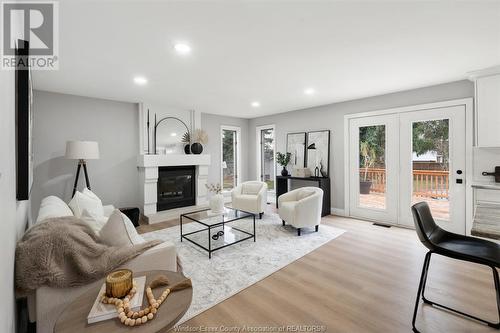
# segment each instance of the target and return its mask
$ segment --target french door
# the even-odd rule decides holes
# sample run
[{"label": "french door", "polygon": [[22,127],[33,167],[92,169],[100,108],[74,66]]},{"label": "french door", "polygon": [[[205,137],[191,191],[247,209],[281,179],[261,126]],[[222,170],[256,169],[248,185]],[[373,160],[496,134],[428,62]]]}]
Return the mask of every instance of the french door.
[{"label": "french door", "polygon": [[401,172],[400,187],[405,190],[401,192],[400,200],[401,204],[400,215],[400,223],[404,225],[413,226],[413,219],[409,207],[415,203],[425,201],[429,204],[432,214],[438,225],[449,231],[461,234],[465,233],[466,200],[465,185],[466,151],[466,145],[465,106],[454,106],[430,110],[402,113],[400,117],[401,128],[400,133],[401,151],[400,149]]},{"label": "french door", "polygon": [[431,109],[349,119],[349,165],[350,169],[349,182],[349,207],[351,216],[387,223],[413,227],[413,219],[411,213],[411,207],[415,202],[426,201],[429,205],[436,222],[444,229],[461,234],[465,234],[465,189],[466,145],[465,106],[461,105]]},{"label": "french door", "polygon": [[398,194],[398,143],[395,139],[398,134],[398,119],[392,115],[385,115],[351,119],[350,126],[350,200],[351,206],[350,210],[351,216],[393,224],[397,224]]}]

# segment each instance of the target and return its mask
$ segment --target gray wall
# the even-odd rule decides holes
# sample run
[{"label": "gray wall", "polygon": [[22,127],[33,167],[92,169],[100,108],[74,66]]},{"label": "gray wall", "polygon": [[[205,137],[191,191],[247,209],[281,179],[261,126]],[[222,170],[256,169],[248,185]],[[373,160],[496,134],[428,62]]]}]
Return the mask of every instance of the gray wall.
[{"label": "gray wall", "polygon": [[1,246],[0,259],[2,267],[0,274],[0,294],[4,300],[0,304],[0,311],[3,319],[0,323],[0,332],[15,332],[15,318],[16,320],[14,289],[14,266],[16,241],[22,236],[28,221],[29,201],[16,201],[16,164],[15,141],[15,71],[0,70],[0,184],[0,210],[1,214],[0,229],[0,242]]},{"label": "gray wall", "polygon": [[[100,141],[101,159],[89,162],[89,169],[92,187],[105,203],[112,203],[117,206],[136,205],[140,204],[136,159],[138,148],[138,109],[136,104],[119,102],[46,92],[35,91],[35,182],[32,195],[33,211],[35,217],[42,197],[52,194],[62,196],[67,202],[70,198],[77,161],[64,160],[65,141],[75,139]],[[272,124],[276,125],[276,151],[285,151],[286,133],[291,132],[330,129],[332,133],[330,169],[332,180],[332,208],[344,209],[344,115],[349,114],[461,98],[473,96],[473,84],[465,80],[445,84],[339,103],[252,119],[246,119],[201,113],[201,127],[206,130],[209,136],[209,142],[204,148],[204,153],[211,154],[212,164],[209,170],[209,182],[220,182],[220,125],[237,126],[241,128],[241,181],[256,179],[257,175],[254,165],[256,146],[255,130],[256,126]],[[83,177],[79,186],[83,186]]]},{"label": "gray wall", "polygon": [[[70,201],[77,164],[77,160],[68,160],[64,158],[66,141],[71,140],[88,140],[99,142],[100,159],[87,161],[89,176],[92,189],[102,200],[104,204],[112,204],[118,207],[133,205],[137,206],[140,200],[139,195],[139,181],[137,169],[137,157],[139,149],[138,118],[138,109],[137,104],[120,102],[62,94],[40,91],[35,91],[34,96],[35,113],[34,122],[34,147],[35,157],[34,184],[32,194],[33,217],[37,216],[41,199],[49,195],[57,195],[67,202]],[[80,176],[79,190],[85,186],[83,172]]]},{"label": "gray wall", "polygon": [[249,132],[248,128],[249,124],[249,119],[231,117],[202,113],[201,116],[201,120],[202,128],[208,133],[209,141],[203,152],[211,155],[211,165],[209,169],[208,182],[211,183],[221,183],[221,177],[220,171],[221,165],[221,135],[220,133],[222,125],[233,126],[241,127],[241,142],[239,146],[241,150],[241,170],[240,181],[245,181],[249,179],[248,175],[252,167],[249,168],[248,157],[252,156],[248,148],[249,136]]},{"label": "gray wall", "polygon": [[[421,104],[469,97],[473,97],[474,91],[472,82],[465,80],[433,86],[383,95],[317,107],[263,117],[250,120],[248,149],[250,160],[255,154],[255,130],[256,126],[272,124],[276,124],[276,150],[284,152],[286,148],[286,133],[326,129],[331,129],[330,171],[332,184],[332,208],[344,209],[344,115],[348,114]],[[249,168],[248,179],[257,179],[255,168]]]}]

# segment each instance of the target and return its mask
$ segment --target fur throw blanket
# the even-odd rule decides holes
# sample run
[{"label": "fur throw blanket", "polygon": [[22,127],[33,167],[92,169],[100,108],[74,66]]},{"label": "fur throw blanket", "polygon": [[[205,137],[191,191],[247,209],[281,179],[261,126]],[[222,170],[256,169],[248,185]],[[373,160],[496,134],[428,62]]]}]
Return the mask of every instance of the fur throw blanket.
[{"label": "fur throw blanket", "polygon": [[87,224],[75,217],[62,217],[58,218],[52,218],[29,229],[17,245],[16,251],[15,274],[16,289],[23,294],[34,290],[43,285],[62,288],[82,285],[101,278],[121,265],[139,255],[148,249],[162,242],[160,241],[152,241],[141,244],[122,247],[110,247],[102,243],[99,238]]}]

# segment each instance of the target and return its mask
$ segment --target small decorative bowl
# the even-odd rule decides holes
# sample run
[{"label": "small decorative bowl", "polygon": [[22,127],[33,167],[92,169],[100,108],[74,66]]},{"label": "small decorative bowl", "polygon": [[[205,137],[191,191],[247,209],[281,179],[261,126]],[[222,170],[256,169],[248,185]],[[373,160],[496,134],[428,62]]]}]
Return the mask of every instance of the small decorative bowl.
[{"label": "small decorative bowl", "polygon": [[125,269],[121,269],[112,272],[107,275],[106,280],[106,294],[108,297],[121,298],[127,295],[132,288],[133,284],[132,279],[133,281],[133,275],[131,270]]}]

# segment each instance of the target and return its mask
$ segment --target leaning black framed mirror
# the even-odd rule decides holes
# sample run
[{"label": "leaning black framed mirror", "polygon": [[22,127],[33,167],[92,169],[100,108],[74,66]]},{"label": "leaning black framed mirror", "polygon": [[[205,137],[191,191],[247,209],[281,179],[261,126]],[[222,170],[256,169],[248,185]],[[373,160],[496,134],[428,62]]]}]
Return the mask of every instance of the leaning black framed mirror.
[{"label": "leaning black framed mirror", "polygon": [[174,117],[165,117],[156,122],[154,129],[154,154],[180,154],[184,153],[184,143],[182,142],[182,138],[185,133],[189,133],[189,130],[186,124],[178,118]]}]

